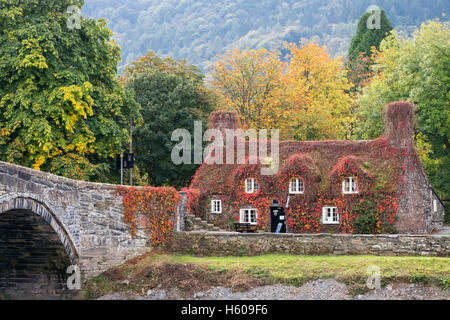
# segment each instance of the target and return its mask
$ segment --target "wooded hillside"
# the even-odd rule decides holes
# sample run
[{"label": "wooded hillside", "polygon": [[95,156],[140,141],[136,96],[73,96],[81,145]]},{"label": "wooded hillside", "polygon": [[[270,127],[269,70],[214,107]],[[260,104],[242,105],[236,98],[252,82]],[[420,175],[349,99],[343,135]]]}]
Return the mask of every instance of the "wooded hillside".
[{"label": "wooded hillside", "polygon": [[222,54],[227,49],[281,48],[284,41],[297,43],[300,39],[315,40],[321,45],[326,45],[330,54],[345,56],[352,37],[356,30],[356,24],[362,13],[371,5],[377,5],[384,9],[394,28],[409,33],[424,21],[438,17],[442,20],[448,19],[441,14],[450,12],[450,2],[443,0],[357,0],[235,0],[220,1],[202,0],[85,0],[83,11],[84,17],[106,18],[122,50],[121,54],[123,60],[120,66],[120,71],[127,64],[142,56],[149,50],[153,50],[159,55],[168,55],[176,59],[186,58],[192,64],[199,66],[204,71],[209,71],[216,54]]}]

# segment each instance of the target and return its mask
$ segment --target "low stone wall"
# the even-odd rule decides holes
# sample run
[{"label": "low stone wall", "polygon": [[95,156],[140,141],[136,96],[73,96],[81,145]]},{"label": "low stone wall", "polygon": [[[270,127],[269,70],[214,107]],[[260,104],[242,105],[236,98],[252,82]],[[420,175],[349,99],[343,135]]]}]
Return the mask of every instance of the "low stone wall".
[{"label": "low stone wall", "polygon": [[242,234],[231,232],[178,232],[170,243],[165,245],[165,249],[172,252],[211,256],[242,255],[257,255],[273,253],[303,255],[326,255],[330,254],[341,255],[380,255],[401,256],[405,255],[416,256],[437,256],[446,257],[450,256],[450,237],[434,235],[358,235],[336,234],[278,234],[268,233]]}]

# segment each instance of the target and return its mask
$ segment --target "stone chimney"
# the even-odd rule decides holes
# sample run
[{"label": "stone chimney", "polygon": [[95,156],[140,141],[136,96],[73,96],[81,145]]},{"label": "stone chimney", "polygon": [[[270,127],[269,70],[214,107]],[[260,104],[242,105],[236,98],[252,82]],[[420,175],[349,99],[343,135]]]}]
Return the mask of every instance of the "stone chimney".
[{"label": "stone chimney", "polygon": [[414,111],[416,107],[411,103],[407,101],[400,101],[391,103],[387,106],[385,116],[385,136],[390,144],[395,147],[402,148],[408,148],[412,146],[412,137],[414,129],[415,120]]},{"label": "stone chimney", "polygon": [[217,111],[211,113],[209,120],[208,128],[211,129],[219,129],[225,137],[225,129],[231,129],[235,130],[239,128],[239,123],[238,118],[235,112],[233,111]]}]

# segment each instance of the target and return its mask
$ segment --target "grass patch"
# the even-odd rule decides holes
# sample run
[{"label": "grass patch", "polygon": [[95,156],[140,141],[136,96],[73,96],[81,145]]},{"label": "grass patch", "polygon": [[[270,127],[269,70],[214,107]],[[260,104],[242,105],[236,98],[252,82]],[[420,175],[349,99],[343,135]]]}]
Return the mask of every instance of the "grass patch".
[{"label": "grass patch", "polygon": [[[211,257],[197,257],[189,255],[176,255],[161,253],[149,253],[149,254],[133,259],[121,266],[109,270],[101,276],[88,281],[87,286],[90,294],[85,297],[90,298],[110,292],[122,290],[132,290],[140,293],[144,290],[151,289],[159,286],[165,288],[176,288],[186,297],[197,290],[206,289],[212,286],[222,286],[231,287],[235,290],[245,290],[258,285],[279,283],[300,286],[309,280],[333,278],[348,285],[352,294],[363,293],[366,287],[365,283],[368,277],[367,268],[374,265],[379,267],[383,286],[393,282],[403,282],[421,284],[434,284],[446,290],[450,283],[450,258],[434,257],[399,257],[377,256],[312,256],[278,255]],[[124,285],[124,281],[129,283]]]}]

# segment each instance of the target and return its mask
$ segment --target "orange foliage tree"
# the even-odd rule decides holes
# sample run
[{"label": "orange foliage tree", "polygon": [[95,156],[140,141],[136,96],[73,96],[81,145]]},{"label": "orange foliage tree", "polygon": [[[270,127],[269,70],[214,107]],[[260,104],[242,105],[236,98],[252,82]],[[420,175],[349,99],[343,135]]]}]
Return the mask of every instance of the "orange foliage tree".
[{"label": "orange foliage tree", "polygon": [[315,42],[309,42],[299,47],[294,43],[284,45],[291,52],[288,56],[290,62],[285,73],[283,85],[285,93],[288,98],[289,104],[295,112],[295,116],[291,120],[289,128],[291,137],[300,140],[342,139],[347,136],[347,128],[351,120],[350,108],[352,101],[348,94],[349,86],[343,66],[341,58],[332,58],[326,51],[326,47],[321,47]]},{"label": "orange foliage tree", "polygon": [[212,74],[212,84],[222,98],[222,104],[227,107],[235,111],[239,117],[244,128],[264,128],[268,129],[273,128],[278,128],[283,121],[289,116],[289,110],[283,107],[281,81],[285,67],[285,63],[280,60],[280,53],[277,51],[269,51],[262,48],[257,50],[251,50],[241,51],[237,49],[228,52],[224,55],[220,56],[221,59],[215,64]]},{"label": "orange foliage tree", "polygon": [[290,51],[285,62],[281,58],[281,53],[277,51],[269,51],[265,49],[240,51],[236,49],[227,53],[216,63],[212,75],[212,84],[223,98],[223,103],[237,113],[244,128],[265,129],[281,129],[280,135],[282,139],[314,140],[319,139],[337,139],[346,137],[346,129],[351,121],[350,105],[352,100],[348,94],[349,86],[340,58],[334,59],[327,53],[325,47],[320,47],[315,41],[298,47],[294,44],[285,44],[285,48]]}]

